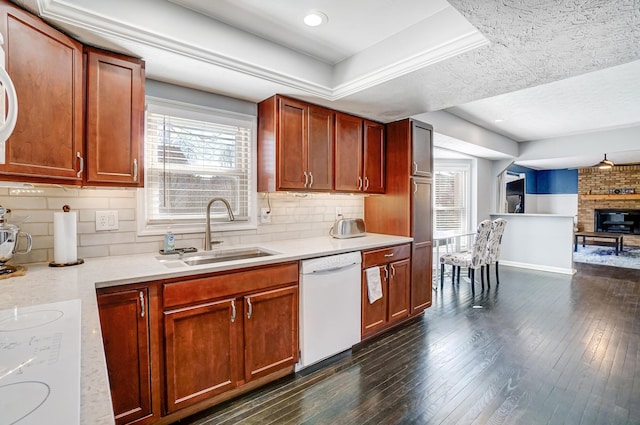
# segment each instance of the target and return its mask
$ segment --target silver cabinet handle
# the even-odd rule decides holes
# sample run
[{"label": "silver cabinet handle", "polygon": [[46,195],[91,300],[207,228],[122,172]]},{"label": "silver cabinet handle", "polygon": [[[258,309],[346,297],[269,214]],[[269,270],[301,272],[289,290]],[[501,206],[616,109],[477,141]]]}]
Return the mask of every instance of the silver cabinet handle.
[{"label": "silver cabinet handle", "polygon": [[414,180],[414,194],[417,194],[418,189],[418,185]]},{"label": "silver cabinet handle", "polygon": [[314,180],[313,177],[312,172],[309,172],[310,179],[309,188],[311,188],[313,184]]},{"label": "silver cabinet handle", "polygon": [[392,251],[391,253],[385,254],[384,253],[384,257],[388,257],[387,258],[395,256],[394,255],[394,254]]},{"label": "silver cabinet handle", "polygon": [[361,191],[363,186],[363,182],[362,177],[358,177],[358,183],[359,181],[358,190]]},{"label": "silver cabinet handle", "polygon": [[145,315],[145,305],[144,294],[142,290],[141,292],[140,290],[139,295],[141,306],[141,317],[144,317]]},{"label": "silver cabinet handle", "polygon": [[395,266],[394,268],[393,264],[390,265],[392,271],[391,276],[392,274],[392,278],[395,278]]},{"label": "silver cabinet handle", "polygon": [[385,276],[385,280],[388,280],[389,276],[389,272],[387,266],[384,266]]},{"label": "silver cabinet handle", "polygon": [[77,175],[78,179],[82,175],[84,168],[84,160],[79,151],[78,153],[77,151],[76,156],[79,160],[79,172],[78,170]]},{"label": "silver cabinet handle", "polygon": [[133,167],[134,173],[133,178],[134,182],[137,182],[138,178],[138,163],[136,158],[134,158],[133,163]]},{"label": "silver cabinet handle", "polygon": [[416,161],[413,161],[413,167],[414,169],[413,174],[415,175],[417,173],[418,169],[418,165]]},{"label": "silver cabinet handle", "polygon": [[236,317],[236,313],[235,300],[231,300],[231,306],[232,310],[231,321],[232,323],[235,322]]},{"label": "silver cabinet handle", "polygon": [[308,184],[308,175],[306,171],[304,171],[304,179],[305,177],[304,187],[306,188]]},{"label": "silver cabinet handle", "polygon": [[368,190],[369,186],[369,181],[368,177],[365,176],[364,180],[365,182],[364,191]]},{"label": "silver cabinet handle", "polygon": [[252,315],[252,305],[250,299],[251,298],[247,298],[248,310],[247,315],[247,319],[250,319]]}]

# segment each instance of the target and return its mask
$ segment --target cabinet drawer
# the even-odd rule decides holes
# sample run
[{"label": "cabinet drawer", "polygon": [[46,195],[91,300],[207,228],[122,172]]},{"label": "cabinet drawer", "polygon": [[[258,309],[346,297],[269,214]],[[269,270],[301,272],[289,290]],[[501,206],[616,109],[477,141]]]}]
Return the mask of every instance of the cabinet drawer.
[{"label": "cabinet drawer", "polygon": [[235,271],[217,275],[172,282],[163,284],[163,304],[165,308],[205,301],[223,297],[231,296],[276,286],[298,282],[298,262],[293,262],[247,270]]},{"label": "cabinet drawer", "polygon": [[380,264],[384,264],[393,261],[409,258],[411,251],[411,244],[404,244],[380,249],[363,252],[363,268],[365,268]]}]

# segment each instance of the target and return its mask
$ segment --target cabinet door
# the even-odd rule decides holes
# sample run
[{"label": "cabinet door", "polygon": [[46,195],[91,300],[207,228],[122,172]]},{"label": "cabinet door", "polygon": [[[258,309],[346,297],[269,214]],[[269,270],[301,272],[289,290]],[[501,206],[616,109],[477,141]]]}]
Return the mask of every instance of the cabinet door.
[{"label": "cabinet door", "polygon": [[432,151],[432,126],[416,121],[412,121],[412,167],[411,174],[417,176],[431,177],[432,175],[433,164]]},{"label": "cabinet door", "polygon": [[385,189],[385,148],[384,125],[364,120],[364,149],[363,153],[364,159],[364,167],[363,171],[364,185],[364,191],[368,193],[384,193]]},{"label": "cabinet door", "polygon": [[286,367],[293,366],[298,360],[298,285],[253,294],[244,297],[245,366],[245,378],[247,382],[266,375]]},{"label": "cabinet door", "polygon": [[414,237],[413,249],[411,302],[412,306],[412,314],[418,313],[431,305],[432,293],[432,184],[430,180],[419,178],[411,178],[413,190],[411,198],[411,209],[412,233]]},{"label": "cabinet door", "polygon": [[87,164],[87,174],[86,178],[88,183],[104,183],[122,186],[143,186],[143,168],[144,88],[144,69],[142,61],[87,48]]},{"label": "cabinet door", "polygon": [[336,137],[335,141],[336,145],[335,166],[335,190],[340,191],[359,192],[364,188],[364,183],[362,174],[363,164],[363,120],[357,117],[352,116],[340,113],[336,113]]},{"label": "cabinet door", "polygon": [[279,190],[288,189],[305,189],[308,182],[308,176],[305,180],[307,151],[307,124],[308,108],[306,104],[288,99],[278,98],[278,111],[279,115],[278,124],[278,157],[277,187]]},{"label": "cabinet door", "polygon": [[83,157],[83,57],[80,43],[55,30],[40,19],[4,1],[0,6],[0,30],[4,36],[6,56],[6,68],[13,81],[18,95],[19,109],[16,126],[12,135],[5,144],[6,163],[0,166],[0,173],[31,178],[31,181],[59,181],[68,184],[80,184],[82,180],[79,157]]},{"label": "cabinet door", "polygon": [[387,323],[387,311],[388,297],[387,276],[388,270],[386,265],[380,267],[383,297],[372,303],[369,302],[368,295],[366,274],[363,269],[362,276],[362,337],[381,328]]},{"label": "cabinet door", "polygon": [[[333,190],[333,162],[334,140],[334,113],[330,110],[314,106],[309,106],[308,113],[308,164],[307,171],[309,174],[309,181],[308,188],[312,190]],[[283,158],[286,162],[289,158]]]},{"label": "cabinet door", "polygon": [[410,293],[411,271],[411,261],[408,259],[394,262],[388,265],[389,272],[388,289],[388,321],[391,322],[407,317],[410,312]]},{"label": "cabinet door", "polygon": [[236,325],[240,319],[238,307],[234,298],[220,301],[164,312],[165,340],[165,370],[167,411],[171,412],[236,387],[237,366],[236,347]]},{"label": "cabinet door", "polygon": [[152,416],[151,397],[151,371],[148,299],[148,289],[141,289],[98,295],[98,305],[113,406],[116,423],[121,424],[129,423],[133,421]]}]

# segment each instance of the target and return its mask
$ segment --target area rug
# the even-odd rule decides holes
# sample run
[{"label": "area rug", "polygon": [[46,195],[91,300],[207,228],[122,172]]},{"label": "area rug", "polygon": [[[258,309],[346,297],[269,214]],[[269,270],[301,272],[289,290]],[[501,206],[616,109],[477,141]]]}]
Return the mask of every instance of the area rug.
[{"label": "area rug", "polygon": [[624,247],[624,251],[617,256],[615,254],[615,249],[611,247],[593,246],[588,245],[584,247],[578,245],[578,251],[573,253],[573,258],[574,262],[608,265],[610,266],[630,268],[640,269],[640,248],[636,247]]}]

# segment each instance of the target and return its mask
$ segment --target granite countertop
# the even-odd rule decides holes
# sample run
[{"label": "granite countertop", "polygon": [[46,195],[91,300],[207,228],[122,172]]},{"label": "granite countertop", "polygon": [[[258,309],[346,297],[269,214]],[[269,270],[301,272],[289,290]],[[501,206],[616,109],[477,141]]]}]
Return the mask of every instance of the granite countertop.
[{"label": "granite countertop", "polygon": [[[110,424],[114,423],[96,299],[96,288],[228,270],[244,267],[284,262],[411,242],[413,238],[369,233],[363,237],[347,239],[335,239],[328,236],[305,239],[288,240],[246,245],[226,245],[214,250],[256,247],[279,253],[270,256],[195,266],[188,266],[178,260],[158,261],[159,254],[144,254],[87,259],[84,264],[71,267],[50,267],[45,263],[28,265],[26,275],[0,280],[0,310],[77,299],[81,299],[81,397],[80,416],[82,424]],[[162,260],[168,260],[167,256],[162,256]]]}]

